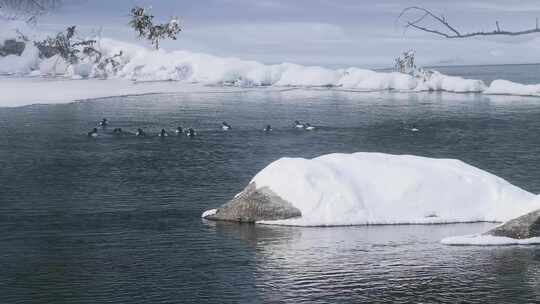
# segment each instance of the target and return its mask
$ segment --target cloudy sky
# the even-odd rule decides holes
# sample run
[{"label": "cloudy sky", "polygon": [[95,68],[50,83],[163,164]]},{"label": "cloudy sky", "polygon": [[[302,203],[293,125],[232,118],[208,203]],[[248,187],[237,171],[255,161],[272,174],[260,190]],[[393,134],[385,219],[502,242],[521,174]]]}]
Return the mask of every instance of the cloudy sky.
[{"label": "cloudy sky", "polygon": [[128,0],[75,0],[75,4],[67,5],[55,13],[42,19],[39,26],[47,30],[57,30],[69,24],[79,24],[82,31],[90,31],[101,27],[104,36],[142,44],[127,26],[129,9],[134,5],[151,6],[156,18],[164,20],[176,15],[182,19],[185,30],[178,41],[163,43],[165,49],[183,49],[223,56],[230,56],[270,63],[291,62],[332,67],[352,66],[373,67],[391,66],[394,57],[402,51],[415,48],[419,62],[425,65],[514,63],[540,62],[540,34],[516,37],[449,39],[411,30],[404,32],[402,27],[396,26],[396,18],[404,7],[415,5],[423,6],[444,15],[463,32],[494,29],[494,24],[497,19],[504,29],[515,30],[534,27],[536,17],[540,17],[540,1],[534,0],[341,0],[165,0],[158,1]]}]

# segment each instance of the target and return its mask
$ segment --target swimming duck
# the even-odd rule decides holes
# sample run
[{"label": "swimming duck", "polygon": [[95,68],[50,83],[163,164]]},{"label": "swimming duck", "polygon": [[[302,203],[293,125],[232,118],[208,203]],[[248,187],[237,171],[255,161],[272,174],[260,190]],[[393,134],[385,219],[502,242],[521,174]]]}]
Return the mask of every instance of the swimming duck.
[{"label": "swimming duck", "polygon": [[168,134],[165,129],[161,129],[160,133],[157,135],[160,137],[167,137],[168,135]]},{"label": "swimming duck", "polygon": [[232,129],[232,128],[228,123],[224,121],[223,123],[222,121],[222,130],[226,131]]},{"label": "swimming duck", "polygon": [[178,135],[183,133],[183,128],[179,126],[179,127],[176,128],[175,133]]},{"label": "swimming duck", "polygon": [[123,132],[121,128],[116,128],[113,130],[113,134],[122,134],[122,132]]},{"label": "swimming duck", "polygon": [[410,131],[414,132],[418,132],[420,130],[416,127],[417,126],[413,124],[409,130]]},{"label": "swimming duck", "polygon": [[108,126],[109,125],[109,121],[105,118],[104,117],[100,123],[99,121],[99,126],[104,127]]},{"label": "swimming duck", "polygon": [[300,123],[300,121],[296,120],[295,120],[294,124],[296,128],[297,128],[301,129],[305,127],[304,124]]},{"label": "swimming duck", "polygon": [[266,126],[263,130],[263,131],[268,132],[272,131],[271,125],[266,125]]},{"label": "swimming duck", "polygon": [[142,136],[140,137],[145,136],[146,136],[145,132],[140,128],[138,128],[136,134],[136,136]]},{"label": "swimming duck", "polygon": [[97,137],[98,135],[98,130],[97,128],[93,128],[93,130],[87,133],[89,137]]},{"label": "swimming duck", "polygon": [[308,130],[315,130],[316,128],[308,123],[305,124],[305,129]]},{"label": "swimming duck", "polygon": [[196,135],[196,133],[194,129],[193,128],[189,128],[186,133],[187,136],[190,137],[195,137]]}]

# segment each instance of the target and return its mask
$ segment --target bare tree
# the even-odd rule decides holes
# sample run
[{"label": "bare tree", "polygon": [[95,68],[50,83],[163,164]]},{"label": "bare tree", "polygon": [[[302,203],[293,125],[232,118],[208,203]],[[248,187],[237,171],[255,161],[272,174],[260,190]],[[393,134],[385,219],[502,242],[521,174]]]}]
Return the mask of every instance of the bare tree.
[{"label": "bare tree", "polygon": [[37,18],[42,15],[48,12],[56,9],[62,5],[64,1],[62,0],[0,0],[0,18],[11,20],[24,19],[27,23],[32,23],[36,22]]},{"label": "bare tree", "polygon": [[463,33],[460,31],[453,25],[449,23],[444,15],[438,15],[425,8],[416,6],[411,6],[402,10],[397,19],[397,21],[404,21],[403,25],[405,29],[411,28],[445,37],[446,38],[465,38],[477,36],[489,36],[504,35],[515,36],[536,33],[540,33],[540,29],[538,23],[538,18],[536,18],[536,22],[534,28],[517,31],[513,31],[503,30],[497,20],[495,23],[495,29],[492,31],[482,31]]}]

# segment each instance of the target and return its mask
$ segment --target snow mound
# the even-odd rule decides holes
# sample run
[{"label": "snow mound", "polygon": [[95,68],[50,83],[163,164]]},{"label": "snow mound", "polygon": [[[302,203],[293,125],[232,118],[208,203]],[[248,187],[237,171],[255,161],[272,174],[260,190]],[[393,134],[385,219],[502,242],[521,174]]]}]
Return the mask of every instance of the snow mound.
[{"label": "snow mound", "polygon": [[505,80],[494,80],[488,88],[483,92],[486,94],[494,94],[511,95],[534,96],[540,96],[540,84],[534,85],[526,85],[513,82]]},{"label": "snow mound", "polygon": [[279,196],[300,210],[303,215],[299,218],[260,222],[266,224],[310,226],[355,225],[376,224],[418,224],[485,221],[505,221],[536,209],[540,208],[540,201],[534,199],[534,195],[511,184],[501,178],[457,160],[447,159],[436,159],[406,155],[393,155],[378,153],[356,153],[352,154],[329,154],[312,159],[292,158],[282,158],[270,164],[253,178],[258,188],[268,187]]},{"label": "snow mound", "polygon": [[488,235],[467,235],[463,236],[457,236],[445,238],[440,242],[445,245],[466,246],[491,246],[514,245],[527,245],[540,244],[540,237],[529,238],[527,239],[518,239]]},{"label": "snow mound", "polygon": [[442,74],[438,72],[434,72],[426,81],[420,82],[416,89],[422,91],[443,91],[463,93],[470,92],[483,92],[486,88],[486,86],[482,80],[465,79],[460,77],[453,76],[449,76]]}]

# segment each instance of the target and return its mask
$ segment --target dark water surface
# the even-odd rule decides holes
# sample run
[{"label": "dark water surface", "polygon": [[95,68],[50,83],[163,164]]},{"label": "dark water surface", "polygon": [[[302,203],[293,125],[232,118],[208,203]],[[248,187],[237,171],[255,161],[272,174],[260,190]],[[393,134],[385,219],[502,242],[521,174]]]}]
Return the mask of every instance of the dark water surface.
[{"label": "dark water surface", "polygon": [[[294,90],[274,93],[264,89],[247,93],[187,94],[111,98],[63,105],[40,105],[0,110],[0,303],[304,303],[417,302],[526,303],[540,300],[540,247],[450,247],[439,244],[441,237],[480,232],[494,225],[485,223],[452,225],[315,228],[259,226],[204,222],[200,218],[201,211],[221,205],[244,187],[255,173],[272,161],[283,156],[312,157],[331,152],[373,151],[457,158],[501,176],[530,191],[540,194],[540,100],[535,98],[449,94],[354,93],[323,90]],[[134,132],[140,126],[153,135],[163,127],[171,130],[178,125],[197,127],[200,137],[193,139],[172,136],[165,139],[105,136],[92,139],[85,135],[104,116],[115,126]],[[315,133],[292,130],[291,124],[296,118],[321,126]],[[218,126],[224,119],[234,126],[231,132],[222,132]],[[269,122],[275,130],[267,135],[261,130]],[[415,133],[405,129],[414,124],[421,130]]]}]

